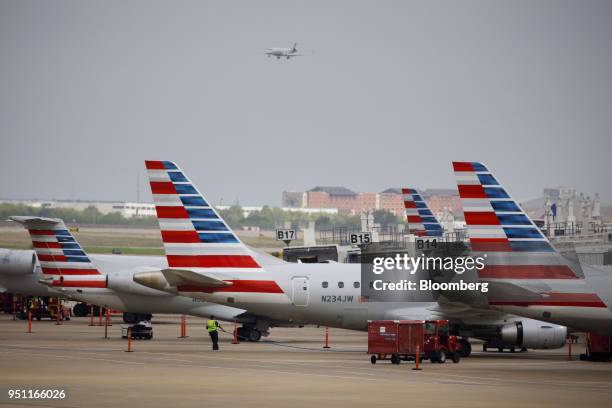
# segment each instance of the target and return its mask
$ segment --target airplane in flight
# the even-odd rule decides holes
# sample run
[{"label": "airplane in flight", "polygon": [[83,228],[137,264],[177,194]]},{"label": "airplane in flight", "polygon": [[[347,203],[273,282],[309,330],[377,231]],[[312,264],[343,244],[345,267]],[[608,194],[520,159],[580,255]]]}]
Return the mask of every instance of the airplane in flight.
[{"label": "airplane in flight", "polygon": [[278,59],[285,58],[288,60],[293,57],[302,56],[302,54],[298,54],[297,43],[294,43],[293,48],[269,48],[265,50],[265,54],[269,57],[275,56]]},{"label": "airplane in flight", "polygon": [[[316,264],[282,262],[263,266],[241,241],[175,163],[168,161],[145,161],[169,267],[160,271],[147,271],[134,274],[134,280],[142,285],[174,294],[244,309],[261,316],[293,322],[324,325],[355,330],[366,330],[368,320],[391,319],[449,319],[461,325],[470,336],[488,339],[496,338],[500,344],[506,343],[508,348],[560,348],[565,342],[567,328],[488,310],[479,310],[465,306],[438,302],[437,294],[430,291],[418,291],[408,294],[408,301],[388,302],[363,302],[361,298],[361,265],[336,263]],[[505,338],[511,338],[514,343],[508,344]],[[409,197],[409,201],[415,202],[414,197]]]},{"label": "airplane in flight", "polygon": [[486,166],[478,162],[452,162],[472,250],[474,255],[487,254],[486,267],[477,273],[480,280],[489,282],[489,306],[502,311],[567,326],[573,329],[605,335],[612,335],[612,276],[610,267],[582,265],[577,261],[560,254]]}]

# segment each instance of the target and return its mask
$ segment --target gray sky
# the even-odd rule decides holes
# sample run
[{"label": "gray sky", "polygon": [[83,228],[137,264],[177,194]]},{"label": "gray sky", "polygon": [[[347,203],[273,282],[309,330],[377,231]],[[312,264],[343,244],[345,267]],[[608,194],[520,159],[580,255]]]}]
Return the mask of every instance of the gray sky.
[{"label": "gray sky", "polygon": [[[73,181],[77,198],[135,200],[137,173],[141,178],[141,198],[151,199],[144,180],[143,159],[174,159],[213,203],[279,204],[281,190],[303,190],[318,184],[346,186],[359,191],[379,191],[390,186],[455,187],[450,160],[484,161],[519,200],[538,196],[544,186],[573,185],[588,193],[599,191],[605,201],[612,201],[610,156],[612,148],[612,1],[455,1],[443,2],[269,1],[188,2],[16,1],[0,0],[0,197],[70,198]],[[266,47],[289,46],[296,40],[305,56],[282,62],[262,55]]]}]

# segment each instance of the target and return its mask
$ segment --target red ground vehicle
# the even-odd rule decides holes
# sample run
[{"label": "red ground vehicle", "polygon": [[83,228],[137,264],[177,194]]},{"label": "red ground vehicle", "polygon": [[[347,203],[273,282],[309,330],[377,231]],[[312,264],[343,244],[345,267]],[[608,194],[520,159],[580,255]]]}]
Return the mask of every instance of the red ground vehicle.
[{"label": "red ground vehicle", "polygon": [[458,363],[460,359],[460,354],[461,346],[456,336],[449,334],[449,324],[448,320],[434,320],[430,321],[426,321],[424,325],[425,343],[424,349],[426,358],[429,358],[431,362],[445,363],[447,358],[450,357],[454,363]]},{"label": "red ground vehicle", "polygon": [[612,336],[607,336],[601,335],[594,333],[587,333],[587,346],[586,353],[580,355],[580,359],[586,361],[609,361],[612,357]]},{"label": "red ground vehicle", "polygon": [[417,321],[399,320],[383,320],[381,321],[370,321],[368,325],[368,354],[372,354],[371,359],[373,365],[380,359],[390,359],[393,364],[398,364],[403,360],[414,360],[418,351],[421,359],[428,359],[432,362],[444,363],[449,356],[455,364],[460,361],[460,344],[456,337],[449,335],[448,320]]}]

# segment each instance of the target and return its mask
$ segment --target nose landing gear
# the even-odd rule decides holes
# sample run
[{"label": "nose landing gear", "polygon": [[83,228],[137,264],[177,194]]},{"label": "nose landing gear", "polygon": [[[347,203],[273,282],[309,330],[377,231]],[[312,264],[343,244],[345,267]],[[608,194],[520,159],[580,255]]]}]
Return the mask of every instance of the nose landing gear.
[{"label": "nose landing gear", "polygon": [[257,342],[261,340],[262,334],[260,331],[255,328],[247,326],[242,326],[237,329],[237,333],[239,340],[246,340],[252,342]]}]

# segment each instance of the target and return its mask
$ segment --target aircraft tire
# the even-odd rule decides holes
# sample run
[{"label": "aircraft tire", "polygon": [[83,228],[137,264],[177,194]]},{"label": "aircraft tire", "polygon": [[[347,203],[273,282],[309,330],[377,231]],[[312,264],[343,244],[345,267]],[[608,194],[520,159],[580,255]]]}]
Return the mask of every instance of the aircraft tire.
[{"label": "aircraft tire", "polygon": [[445,348],[444,350],[442,347],[438,353],[437,363],[443,364],[445,363],[447,358],[446,352]]},{"label": "aircraft tire", "polygon": [[249,331],[248,336],[248,341],[252,342],[256,342],[260,341],[261,337],[262,336],[260,331],[255,329],[253,329]]},{"label": "aircraft tire", "polygon": [[73,308],[73,314],[78,317],[87,317],[89,313],[89,309],[85,303],[77,303]]},{"label": "aircraft tire", "polygon": [[459,352],[453,352],[451,358],[453,363],[459,363],[461,358],[461,356]]},{"label": "aircraft tire", "polygon": [[471,344],[468,340],[464,339],[460,339],[461,348],[460,353],[461,357],[468,357],[471,355],[472,349]]}]

